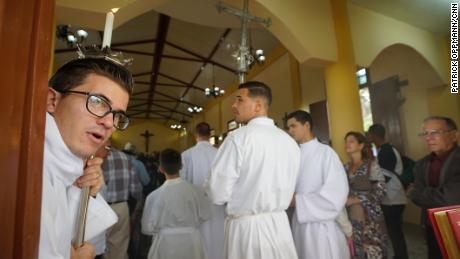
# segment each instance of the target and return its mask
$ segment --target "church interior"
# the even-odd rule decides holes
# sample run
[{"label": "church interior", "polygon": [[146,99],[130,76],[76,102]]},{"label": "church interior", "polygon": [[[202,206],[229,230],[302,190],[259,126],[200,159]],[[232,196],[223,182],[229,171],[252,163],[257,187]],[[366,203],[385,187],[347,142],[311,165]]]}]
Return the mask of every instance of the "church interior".
[{"label": "church interior", "polygon": [[[251,15],[261,19],[250,21],[247,31],[249,51],[253,60],[244,76],[247,81],[262,81],[272,88],[273,100],[269,113],[278,127],[284,128],[286,114],[299,109],[310,112],[315,123],[314,133],[321,142],[331,145],[344,162],[346,158],[343,136],[350,131],[365,132],[372,123],[382,123],[387,129],[387,139],[402,154],[416,161],[429,153],[418,136],[424,118],[434,115],[450,117],[460,126],[460,95],[450,92],[450,1],[413,0],[409,1],[347,0],[316,1],[312,0],[294,1],[250,0],[248,8]],[[50,51],[36,66],[49,64],[49,76],[62,65],[76,57],[75,41],[80,40],[83,45],[102,45],[106,15],[113,8],[118,8],[114,15],[111,49],[133,59],[130,69],[136,84],[127,111],[131,124],[126,130],[113,133],[112,145],[121,150],[128,145],[135,148],[135,152],[151,155],[166,148],[183,151],[195,144],[193,130],[198,123],[205,121],[212,127],[211,141],[217,148],[229,133],[240,125],[235,123],[231,107],[238,87],[238,49],[242,36],[241,17],[223,10],[222,6],[230,6],[239,10],[243,8],[243,0],[156,0],[77,1],[58,0],[54,1],[35,1],[34,10],[42,17],[37,26],[29,25],[29,31],[41,30],[49,43]],[[408,248],[412,258],[423,258],[423,239],[419,238],[420,208],[409,202],[404,213],[405,228],[412,234],[408,241]],[[20,130],[15,139],[14,129],[5,130],[5,135],[17,140],[16,146],[12,145],[15,163],[7,168],[23,172],[20,165],[21,151],[34,146],[31,140],[25,143],[18,140],[24,133],[27,123],[23,121],[16,126]],[[34,194],[20,195],[21,188],[17,187],[12,191],[24,200]],[[20,99],[21,105],[30,110],[34,103]],[[82,29],[87,34],[69,39],[68,34],[75,34]],[[11,183],[17,183],[31,178],[19,177]],[[18,227],[12,226],[11,233],[17,233]],[[40,128],[44,122],[37,122],[36,127]],[[40,96],[27,94],[28,98]]]}]

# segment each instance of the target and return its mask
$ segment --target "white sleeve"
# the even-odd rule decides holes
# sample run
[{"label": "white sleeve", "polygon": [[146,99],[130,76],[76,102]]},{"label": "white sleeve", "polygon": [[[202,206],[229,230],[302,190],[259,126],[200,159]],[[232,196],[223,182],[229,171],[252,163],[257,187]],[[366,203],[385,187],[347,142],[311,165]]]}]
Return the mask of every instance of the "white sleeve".
[{"label": "white sleeve", "polygon": [[208,220],[211,216],[211,202],[207,196],[205,194],[202,189],[198,188],[195,188],[196,191],[198,195],[199,211],[199,218],[200,222],[204,222]]},{"label": "white sleeve", "polygon": [[[344,208],[348,194],[348,183],[345,171],[337,155],[334,151],[330,150],[326,156],[324,163],[324,183],[318,192],[315,192],[295,195],[296,211],[298,222],[303,223],[330,220],[334,220],[338,215],[340,211]],[[310,172],[314,174],[318,172]]]},{"label": "white sleeve", "polygon": [[152,193],[148,195],[146,199],[145,204],[141,221],[141,230],[143,234],[149,235],[153,235],[155,227],[154,229],[155,221],[154,217],[155,197],[155,192],[152,192]]},{"label": "white sleeve", "polygon": [[345,235],[347,237],[351,237],[353,233],[353,230],[351,222],[350,222],[348,217],[346,207],[339,212],[339,213],[336,219],[336,221],[340,227],[342,231]]},{"label": "white sleeve", "polygon": [[241,164],[241,151],[235,142],[232,135],[227,137],[217,153],[209,175],[205,182],[204,186],[207,193],[212,202],[218,205],[222,205],[228,202],[233,192],[233,188],[239,176]]},{"label": "white sleeve", "polygon": [[182,168],[180,171],[180,177],[184,180],[190,183],[193,183],[193,176],[191,173],[191,163],[190,154],[189,150],[187,150],[183,152],[181,156],[182,160]]}]

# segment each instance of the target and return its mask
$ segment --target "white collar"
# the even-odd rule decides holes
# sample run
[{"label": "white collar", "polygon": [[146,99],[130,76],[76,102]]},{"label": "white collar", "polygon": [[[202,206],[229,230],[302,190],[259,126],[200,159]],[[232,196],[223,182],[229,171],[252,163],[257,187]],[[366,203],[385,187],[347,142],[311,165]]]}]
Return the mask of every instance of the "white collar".
[{"label": "white collar", "polygon": [[212,144],[208,141],[204,140],[200,141],[199,140],[196,144],[197,146],[200,145],[210,145]]},{"label": "white collar", "polygon": [[82,159],[72,153],[63,140],[54,118],[50,114],[46,113],[45,141],[44,158],[44,174],[52,179],[56,179],[63,183],[66,187],[72,185],[78,177],[82,175],[84,163]]},{"label": "white collar", "polygon": [[249,121],[248,125],[256,124],[269,125],[274,125],[274,121],[266,116],[259,116],[254,118]]},{"label": "white collar", "polygon": [[319,143],[317,139],[318,138],[314,138],[304,143],[300,144],[300,147],[307,147],[312,146],[318,143]]}]

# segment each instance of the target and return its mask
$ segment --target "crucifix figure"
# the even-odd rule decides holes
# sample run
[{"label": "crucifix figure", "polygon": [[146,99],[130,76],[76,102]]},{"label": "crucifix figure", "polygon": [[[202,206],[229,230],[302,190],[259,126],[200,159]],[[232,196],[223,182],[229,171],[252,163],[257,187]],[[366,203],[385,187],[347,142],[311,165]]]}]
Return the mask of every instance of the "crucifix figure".
[{"label": "crucifix figure", "polygon": [[152,134],[147,130],[145,130],[145,132],[141,134],[139,134],[145,138],[145,146],[146,154],[150,153],[149,152],[149,138],[155,135],[153,134]]},{"label": "crucifix figure", "polygon": [[238,62],[238,72],[239,80],[240,84],[245,82],[244,78],[249,66],[254,60],[250,52],[250,48],[248,45],[248,29],[247,31],[248,22],[256,22],[261,23],[267,26],[270,26],[271,22],[270,18],[266,19],[251,15],[248,8],[248,0],[244,0],[244,6],[242,10],[222,4],[220,1],[216,8],[219,12],[223,11],[235,15],[241,19],[241,42],[239,47],[237,60]]}]

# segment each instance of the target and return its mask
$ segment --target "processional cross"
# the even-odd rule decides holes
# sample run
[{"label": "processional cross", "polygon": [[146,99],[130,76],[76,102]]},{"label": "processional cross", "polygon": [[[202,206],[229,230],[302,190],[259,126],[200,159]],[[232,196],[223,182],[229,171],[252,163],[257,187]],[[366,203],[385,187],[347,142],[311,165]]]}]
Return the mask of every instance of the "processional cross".
[{"label": "processional cross", "polygon": [[149,152],[149,138],[155,135],[153,134],[152,134],[147,130],[143,133],[139,135],[143,136],[145,139],[145,146],[146,154],[150,153]]},{"label": "processional cross", "polygon": [[250,48],[248,45],[248,22],[257,22],[266,25],[267,27],[271,25],[271,21],[270,18],[266,19],[254,16],[249,13],[248,4],[248,0],[244,0],[244,5],[243,10],[228,6],[219,2],[216,9],[220,12],[223,11],[229,13],[238,17],[241,19],[241,42],[239,46],[237,58],[238,68],[238,75],[240,84],[245,82],[245,74],[247,71],[250,64],[254,61],[254,57],[250,54]]}]

